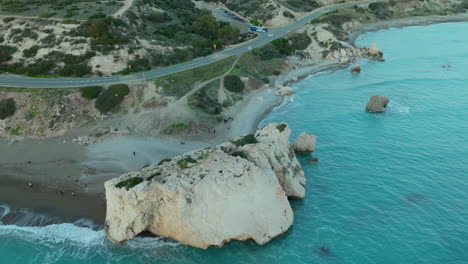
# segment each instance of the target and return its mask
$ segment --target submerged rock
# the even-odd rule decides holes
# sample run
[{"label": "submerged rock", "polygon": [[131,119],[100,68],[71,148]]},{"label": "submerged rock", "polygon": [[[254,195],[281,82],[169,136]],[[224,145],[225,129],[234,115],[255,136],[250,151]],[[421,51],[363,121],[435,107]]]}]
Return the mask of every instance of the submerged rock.
[{"label": "submerged rock", "polygon": [[356,65],[352,67],[351,70],[352,73],[360,73],[361,71],[361,67],[360,65]]},{"label": "submerged rock", "polygon": [[287,197],[303,198],[305,194],[305,186],[306,180],[302,169],[289,142],[290,130],[286,124],[270,124],[251,135],[214,147],[191,152],[170,160],[165,160],[158,165],[151,165],[138,171],[126,174],[105,183],[107,204],[105,231],[110,240],[116,243],[128,240],[146,230],[158,236],[169,237],[198,248],[206,248],[212,246],[221,246],[228,241],[252,239],[261,245],[286,232],[293,222],[293,213]]},{"label": "submerged rock", "polygon": [[299,135],[296,139],[294,143],[294,149],[296,152],[305,154],[310,153],[315,151],[315,146],[317,138],[317,136],[303,132],[303,133]]},{"label": "submerged rock", "polygon": [[319,161],[319,159],[315,157],[309,160],[309,164],[317,164]]},{"label": "submerged rock", "polygon": [[369,112],[374,112],[379,113],[384,111],[389,102],[389,100],[387,97],[378,95],[375,95],[371,97],[366,107],[366,111]]}]

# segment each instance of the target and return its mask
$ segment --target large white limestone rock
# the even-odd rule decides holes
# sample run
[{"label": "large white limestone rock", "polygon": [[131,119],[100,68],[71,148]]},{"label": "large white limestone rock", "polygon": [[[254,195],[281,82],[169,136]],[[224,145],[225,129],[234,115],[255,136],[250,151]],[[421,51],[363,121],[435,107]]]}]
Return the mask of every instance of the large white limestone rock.
[{"label": "large white limestone rock", "polygon": [[[287,197],[303,198],[305,194],[305,186],[306,180],[302,169],[289,142],[290,130],[286,124],[271,124],[252,135],[211,148],[188,153],[159,165],[153,165],[136,172],[129,173],[105,183],[107,204],[105,231],[110,240],[115,243],[129,240],[143,231],[147,230],[158,236],[169,237],[198,248],[206,248],[212,246],[220,246],[231,240],[243,240],[252,239],[262,246],[273,238],[286,232],[293,223],[293,213]],[[243,143],[258,142],[251,144]]]}]

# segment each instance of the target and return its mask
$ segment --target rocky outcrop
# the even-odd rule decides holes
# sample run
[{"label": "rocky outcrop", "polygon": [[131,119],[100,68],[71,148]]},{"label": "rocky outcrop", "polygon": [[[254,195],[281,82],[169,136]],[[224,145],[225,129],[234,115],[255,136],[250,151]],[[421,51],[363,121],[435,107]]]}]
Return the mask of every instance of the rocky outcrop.
[{"label": "rocky outcrop", "polygon": [[366,107],[366,111],[369,112],[374,112],[379,113],[385,111],[385,109],[389,102],[389,100],[387,97],[378,95],[375,95],[371,97]]},{"label": "rocky outcrop", "polygon": [[252,239],[261,245],[286,232],[293,222],[293,213],[287,197],[303,198],[305,194],[305,186],[306,180],[302,169],[289,142],[290,130],[286,124],[270,124],[251,135],[214,147],[196,151],[143,168],[139,171],[126,174],[105,183],[107,204],[107,213],[105,227],[105,231],[111,242],[121,242],[132,238],[141,232],[147,230],[158,236],[169,237],[194,247],[205,248],[212,246],[220,246],[231,240],[243,240]]},{"label": "rocky outcrop", "polygon": [[290,96],[294,95],[295,92],[293,88],[286,86],[278,86],[277,89],[277,94],[280,96]]},{"label": "rocky outcrop", "polygon": [[294,150],[299,153],[305,154],[310,153],[315,151],[315,146],[317,138],[317,136],[303,132],[296,139],[294,143]]},{"label": "rocky outcrop", "polygon": [[379,54],[380,50],[378,49],[376,44],[374,42],[368,50],[368,54],[372,56],[375,56]]},{"label": "rocky outcrop", "polygon": [[383,52],[378,49],[376,44],[374,42],[369,49],[367,49],[367,53],[369,56],[369,58],[380,61],[384,61],[383,56]]}]

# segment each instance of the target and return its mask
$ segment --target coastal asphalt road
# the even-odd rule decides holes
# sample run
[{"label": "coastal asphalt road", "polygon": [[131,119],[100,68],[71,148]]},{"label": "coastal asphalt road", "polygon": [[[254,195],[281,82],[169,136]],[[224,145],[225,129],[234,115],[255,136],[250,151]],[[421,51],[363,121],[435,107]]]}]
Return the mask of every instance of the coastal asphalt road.
[{"label": "coastal asphalt road", "polygon": [[0,86],[7,87],[36,88],[67,88],[88,86],[97,85],[106,85],[134,81],[152,79],[195,68],[215,62],[231,56],[239,55],[248,51],[266,44],[276,39],[284,36],[302,27],[314,19],[328,12],[343,8],[377,2],[383,0],[367,0],[363,1],[327,6],[322,7],[313,11],[306,16],[291,24],[278,28],[272,28],[266,33],[260,33],[258,37],[251,41],[224,50],[205,57],[198,58],[184,63],[179,64],[124,76],[119,75],[108,77],[82,78],[35,78],[12,75],[0,75]]}]

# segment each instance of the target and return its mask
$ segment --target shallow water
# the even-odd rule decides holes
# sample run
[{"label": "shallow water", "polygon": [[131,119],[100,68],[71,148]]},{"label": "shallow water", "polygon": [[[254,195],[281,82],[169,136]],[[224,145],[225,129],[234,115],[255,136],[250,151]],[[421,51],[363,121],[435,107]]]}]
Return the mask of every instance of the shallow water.
[{"label": "shallow water", "polygon": [[[111,245],[100,231],[71,224],[58,224],[45,227],[20,227],[12,225],[0,225],[0,263],[327,263],[468,263],[468,134],[468,50],[468,23],[448,23],[428,26],[393,29],[364,34],[357,40],[357,44],[369,46],[374,41],[385,52],[386,63],[362,62],[362,73],[354,76],[347,70],[316,74],[296,84],[297,95],[270,114],[264,122],[279,121],[288,122],[293,131],[293,138],[305,129],[319,136],[317,150],[313,155],[320,159],[319,164],[309,165],[307,156],[300,156],[308,179],[306,199],[292,202],[295,213],[295,223],[289,232],[263,247],[256,246],[253,242],[234,242],[221,249],[198,250],[166,240],[151,238],[138,238],[123,245]],[[385,114],[369,114],[364,111],[368,98],[376,94],[388,96],[392,100]],[[6,207],[0,207],[0,217],[6,213]],[[329,248],[325,253],[319,249],[323,246]]]}]

